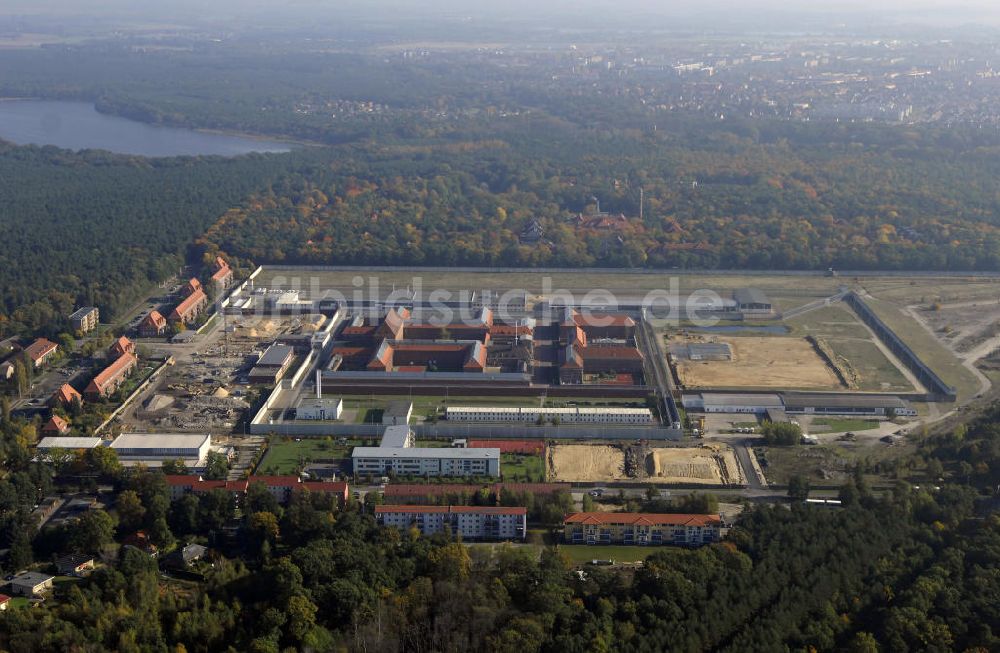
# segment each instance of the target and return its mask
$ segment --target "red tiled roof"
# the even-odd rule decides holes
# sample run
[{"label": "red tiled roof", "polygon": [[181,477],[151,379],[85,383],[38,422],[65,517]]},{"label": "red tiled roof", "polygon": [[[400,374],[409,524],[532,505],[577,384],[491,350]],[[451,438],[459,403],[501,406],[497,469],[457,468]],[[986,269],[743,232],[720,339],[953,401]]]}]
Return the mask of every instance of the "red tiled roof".
[{"label": "red tiled roof", "polygon": [[127,353],[118,358],[95,377],[88,386],[88,392],[96,391],[103,392],[104,387],[117,378],[122,374],[126,373],[130,368],[136,364],[137,360],[134,355]]},{"label": "red tiled roof", "polygon": [[69,430],[69,426],[67,422],[57,415],[53,415],[42,428],[43,433],[55,432],[58,433],[63,433]]},{"label": "red tiled roof", "polygon": [[190,278],[186,285],[189,293],[193,293],[202,288],[200,281],[196,278]]},{"label": "red tiled roof", "polygon": [[194,309],[207,298],[203,291],[200,287],[178,304],[172,311],[171,315],[179,318],[184,316]]},{"label": "red tiled roof", "polygon": [[140,326],[141,327],[152,327],[160,329],[166,326],[166,319],[158,311],[154,309],[144,318]]},{"label": "red tiled roof", "polygon": [[44,338],[39,338],[24,349],[25,353],[34,363],[57,349],[59,345]]},{"label": "red tiled roof", "polygon": [[64,405],[70,405],[74,399],[82,400],[82,396],[71,386],[67,384],[63,384],[53,396],[53,400]]},{"label": "red tiled roof", "polygon": [[408,513],[412,514],[431,513],[463,514],[478,513],[497,515],[526,515],[527,509],[523,507],[464,506],[424,506],[402,505],[383,505],[375,507],[375,513]]},{"label": "red tiled roof", "polygon": [[121,336],[108,350],[113,354],[122,355],[130,352],[134,350],[134,345],[126,336]]},{"label": "red tiled roof", "polygon": [[605,358],[621,359],[632,360],[642,360],[643,356],[639,350],[633,347],[599,346],[590,346],[582,348],[578,348],[578,352],[586,359]]},{"label": "red tiled roof", "polygon": [[0,594],[0,604],[4,604],[10,601],[11,597],[4,594]]},{"label": "red tiled roof", "polygon": [[582,512],[569,514],[564,520],[564,524],[607,525],[657,525],[680,526],[712,526],[721,525],[721,517],[717,515],[689,514],[626,513],[594,512]]}]

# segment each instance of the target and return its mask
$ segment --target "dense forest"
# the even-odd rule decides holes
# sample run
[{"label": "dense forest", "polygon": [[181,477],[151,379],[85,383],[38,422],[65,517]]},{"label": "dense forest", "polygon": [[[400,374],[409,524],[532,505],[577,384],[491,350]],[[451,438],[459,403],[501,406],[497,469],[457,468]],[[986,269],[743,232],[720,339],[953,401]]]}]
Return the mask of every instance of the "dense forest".
[{"label": "dense forest", "polygon": [[269,180],[286,171],[303,152],[293,156],[255,155],[233,159],[212,158],[144,159],[94,152],[72,153],[54,148],[16,147],[0,142],[0,225],[5,245],[0,251],[0,335],[24,329],[45,329],[54,334],[65,329],[65,319],[75,307],[92,304],[100,307],[104,318],[113,319],[148,293],[150,286],[176,273],[186,261],[191,243],[230,206],[242,202],[249,193],[266,188]]},{"label": "dense forest", "polygon": [[[1000,168],[995,150],[929,133],[913,134],[894,144],[884,142],[892,128],[835,127],[804,130],[794,124],[764,129],[682,122],[675,131],[592,130],[552,118],[523,117],[485,134],[472,130],[463,141],[347,148],[334,163],[288,177],[225,215],[207,232],[206,246],[254,262],[306,263],[735,268],[776,269],[996,269],[1000,260],[1000,207],[992,183]],[[640,189],[645,199],[640,220]],[[595,216],[597,206],[609,216]]]}]

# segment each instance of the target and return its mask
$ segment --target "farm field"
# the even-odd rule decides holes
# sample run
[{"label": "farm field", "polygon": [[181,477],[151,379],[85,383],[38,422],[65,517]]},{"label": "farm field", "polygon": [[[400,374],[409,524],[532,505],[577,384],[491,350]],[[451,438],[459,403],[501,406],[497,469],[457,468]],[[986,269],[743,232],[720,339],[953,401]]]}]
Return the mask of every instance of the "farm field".
[{"label": "farm field", "polygon": [[[728,343],[732,349],[733,361],[698,361],[680,360],[676,365],[681,382],[687,388],[762,388],[841,389],[842,385],[834,373],[814,349],[812,345],[804,339],[785,337],[726,337],[714,341]],[[670,342],[683,342],[685,338],[675,337]]]}]

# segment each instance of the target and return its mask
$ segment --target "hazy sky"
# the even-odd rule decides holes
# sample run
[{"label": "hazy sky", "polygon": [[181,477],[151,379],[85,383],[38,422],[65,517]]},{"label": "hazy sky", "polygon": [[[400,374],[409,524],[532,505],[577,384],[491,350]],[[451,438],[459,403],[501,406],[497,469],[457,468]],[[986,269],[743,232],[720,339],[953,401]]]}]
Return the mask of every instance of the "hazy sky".
[{"label": "hazy sky", "polygon": [[[776,18],[785,22],[827,20],[864,23],[864,16],[876,18],[881,22],[919,22],[927,25],[965,23],[1000,19],[1000,0],[616,0],[0,0],[0,15],[108,17],[123,20],[151,19],[192,23],[231,18],[247,20],[266,15],[296,20],[311,17],[362,16],[389,22],[394,18],[404,19],[444,17],[453,19],[466,17],[473,20],[544,21],[545,28],[596,21],[622,22],[632,18],[684,20],[712,28],[714,22],[733,23],[745,19]],[[636,27],[661,27],[638,19]]]}]

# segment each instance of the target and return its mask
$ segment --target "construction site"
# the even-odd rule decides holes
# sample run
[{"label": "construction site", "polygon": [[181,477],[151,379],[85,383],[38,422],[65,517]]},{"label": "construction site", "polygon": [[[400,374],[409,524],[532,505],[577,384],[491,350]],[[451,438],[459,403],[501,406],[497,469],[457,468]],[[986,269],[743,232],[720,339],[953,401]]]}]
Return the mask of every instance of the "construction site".
[{"label": "construction site", "polygon": [[744,485],[745,480],[733,449],[727,445],[719,444],[697,447],[652,447],[646,444],[624,445],[588,445],[562,444],[548,447],[548,478],[552,481],[579,482],[623,482],[703,485],[724,487]]},{"label": "construction site", "polygon": [[682,333],[669,339],[671,351],[676,351],[679,345],[685,346],[714,344],[725,346],[732,354],[727,358],[673,358],[679,380],[684,387],[693,389],[716,388],[795,388],[815,390],[832,390],[846,388],[838,375],[821,355],[814,343],[804,338],[773,336],[722,336],[693,333]]}]

